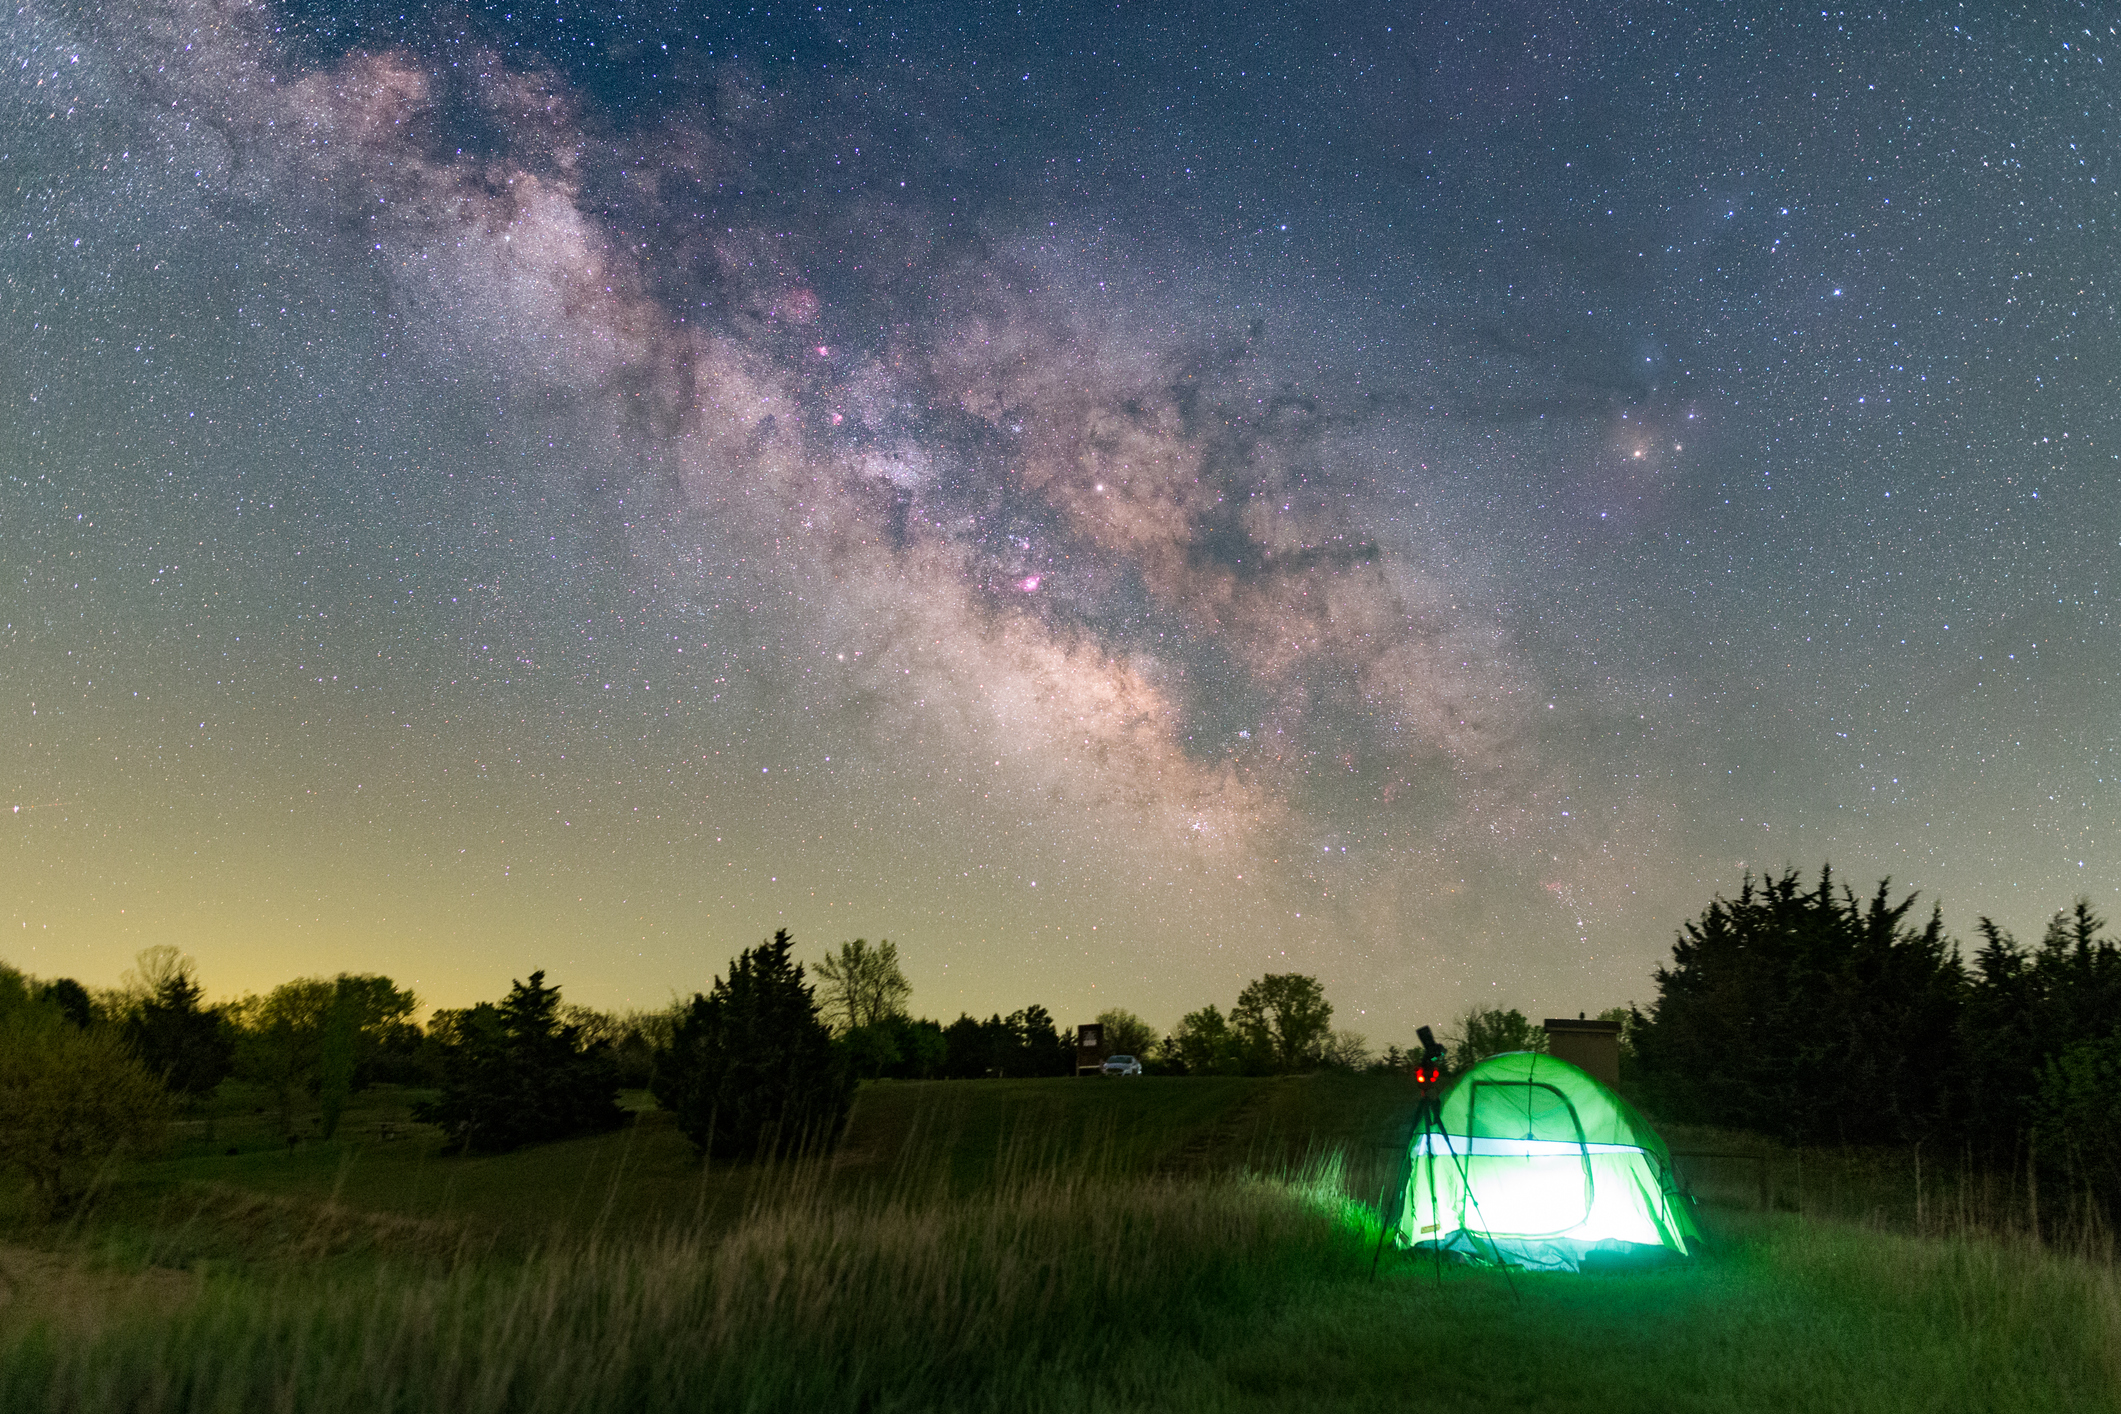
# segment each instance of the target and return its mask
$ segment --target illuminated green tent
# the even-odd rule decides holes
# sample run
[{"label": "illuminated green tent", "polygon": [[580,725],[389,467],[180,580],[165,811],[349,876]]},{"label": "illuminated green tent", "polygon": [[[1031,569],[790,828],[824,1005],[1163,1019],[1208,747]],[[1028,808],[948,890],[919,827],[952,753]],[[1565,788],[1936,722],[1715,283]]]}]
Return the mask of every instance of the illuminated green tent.
[{"label": "illuminated green tent", "polygon": [[1454,1252],[1476,1261],[1517,1265],[1536,1270],[1577,1270],[1581,1265],[1687,1255],[1700,1236],[1691,1214],[1692,1200],[1679,1190],[1664,1141],[1629,1103],[1588,1073],[1565,1061],[1528,1051],[1490,1057],[1459,1075],[1410,1139],[1395,1236],[1402,1249]]}]

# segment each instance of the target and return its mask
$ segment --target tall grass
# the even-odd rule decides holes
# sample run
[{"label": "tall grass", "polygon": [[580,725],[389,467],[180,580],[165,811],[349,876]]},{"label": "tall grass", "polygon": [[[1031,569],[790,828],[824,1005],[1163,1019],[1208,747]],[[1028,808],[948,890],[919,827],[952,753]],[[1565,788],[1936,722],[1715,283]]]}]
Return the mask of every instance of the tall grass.
[{"label": "tall grass", "polygon": [[[1291,1162],[1319,1133],[1270,1107],[1199,1106],[1215,1142],[1188,1149],[1126,1114],[1037,1108],[1035,1090],[978,1111],[984,1091],[905,1106],[859,1153],[698,1173],[695,1218],[653,1229],[607,1218],[612,1202],[570,1202],[578,1225],[532,1249],[471,1237],[477,1229],[289,1196],[208,1188],[158,1222],[148,1247],[162,1285],[80,1318],[95,1285],[123,1279],[109,1248],[76,1307],[22,1320],[23,1301],[0,1306],[0,1411],[285,1411],[922,1410],[1100,1411],[1469,1410],[2049,1411],[2121,1408],[2121,1276],[2091,1236],[2062,1248],[2056,1197],[2043,1193],[2036,1239],[2024,1193],[1924,1169],[1919,1203],[1909,1172],[1804,1154],[1803,1200],[1760,1206],[1745,1168],[1703,1215],[1713,1238],[1697,1261],[1650,1273],[1592,1277],[1471,1271],[1388,1257],[1371,1280],[1377,1127],[1340,1123],[1340,1145]],[[229,1263],[179,1283],[165,1279],[187,1252]],[[563,1169],[527,1154],[513,1171],[522,1186]],[[214,1236],[225,1227],[280,1235],[232,1250]],[[1278,1166],[1271,1176],[1230,1172],[1236,1154]]]},{"label": "tall grass", "polygon": [[1816,1221],[1783,1221],[1761,1245],[1761,1254],[1790,1298],[1835,1314],[1836,1333],[1816,1348],[1852,1381],[1863,1364],[1878,1365],[1878,1352],[1920,1339],[1922,1363],[1938,1407],[1980,1409],[2047,1408],[2121,1409],[2121,1275],[2110,1262],[2059,1251],[2026,1233],[2002,1234],[1976,1227],[1926,1238]]},{"label": "tall grass", "polygon": [[1679,1174],[1689,1190],[1711,1208],[1781,1211],[1810,1219],[1939,1238],[1996,1240],[2008,1245],[2032,1242],[2059,1254],[2110,1266],[2116,1259],[2115,1235],[2108,1209],[2100,1197],[2023,1151],[2006,1167],[1978,1165],[1970,1152],[1909,1147],[1790,1148],[1760,1137],[1675,1126],[1669,1132]]},{"label": "tall grass", "polygon": [[760,1207],[720,1239],[675,1232],[654,1240],[565,1246],[519,1262],[475,1262],[441,1274],[379,1261],[362,1280],[210,1278],[194,1303],[171,1318],[122,1323],[83,1343],[33,1328],[0,1349],[0,1407],[13,1410],[579,1411],[589,1409],[1038,1407],[1062,1391],[1169,1377],[1169,1352],[1185,1347],[1211,1319],[1260,1309],[1315,1282],[1361,1269],[1362,1234],[1337,1219],[1332,1180],[1118,1183],[1046,1172],[974,1197],[939,1202],[902,1193],[835,1201],[798,1165],[783,1199]]}]

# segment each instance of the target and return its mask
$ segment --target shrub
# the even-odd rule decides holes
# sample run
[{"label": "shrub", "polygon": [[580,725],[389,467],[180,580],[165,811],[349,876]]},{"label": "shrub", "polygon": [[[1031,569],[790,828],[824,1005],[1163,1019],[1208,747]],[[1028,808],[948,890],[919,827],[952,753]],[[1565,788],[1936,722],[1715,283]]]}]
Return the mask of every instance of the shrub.
[{"label": "shrub", "polygon": [[163,1140],[172,1105],[171,1096],[111,1029],[72,1026],[56,1005],[33,1003],[8,1008],[0,1020],[0,1160],[23,1171],[45,1216],[61,1216],[82,1204],[116,1157],[156,1149]]}]

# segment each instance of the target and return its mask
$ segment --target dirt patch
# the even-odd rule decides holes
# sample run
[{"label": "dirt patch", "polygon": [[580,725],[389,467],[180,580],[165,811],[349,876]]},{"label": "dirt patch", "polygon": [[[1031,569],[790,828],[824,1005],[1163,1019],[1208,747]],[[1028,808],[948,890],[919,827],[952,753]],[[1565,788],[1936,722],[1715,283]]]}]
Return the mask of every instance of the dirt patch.
[{"label": "dirt patch", "polygon": [[425,1259],[454,1259],[486,1248],[490,1243],[459,1225],[349,1207],[335,1202],[265,1194],[221,1184],[201,1184],[190,1190],[191,1216],[237,1236],[246,1259],[254,1261],[292,1260],[311,1261],[340,1256],[371,1253]]},{"label": "dirt patch", "polygon": [[37,1322],[49,1323],[73,1334],[91,1334],[116,1318],[134,1314],[168,1314],[190,1300],[199,1292],[199,1279],[191,1273],[155,1266],[129,1272],[95,1265],[74,1254],[47,1251],[11,1244],[0,1244],[0,1326],[16,1327]]}]

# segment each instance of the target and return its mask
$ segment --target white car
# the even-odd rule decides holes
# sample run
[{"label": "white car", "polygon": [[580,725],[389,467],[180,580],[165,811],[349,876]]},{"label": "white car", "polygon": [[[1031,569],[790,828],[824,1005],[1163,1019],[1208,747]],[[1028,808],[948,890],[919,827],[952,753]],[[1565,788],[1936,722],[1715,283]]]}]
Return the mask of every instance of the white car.
[{"label": "white car", "polygon": [[1102,1065],[1100,1073],[1105,1076],[1140,1076],[1144,1073],[1138,1058],[1130,1055],[1119,1054],[1108,1057]]}]

